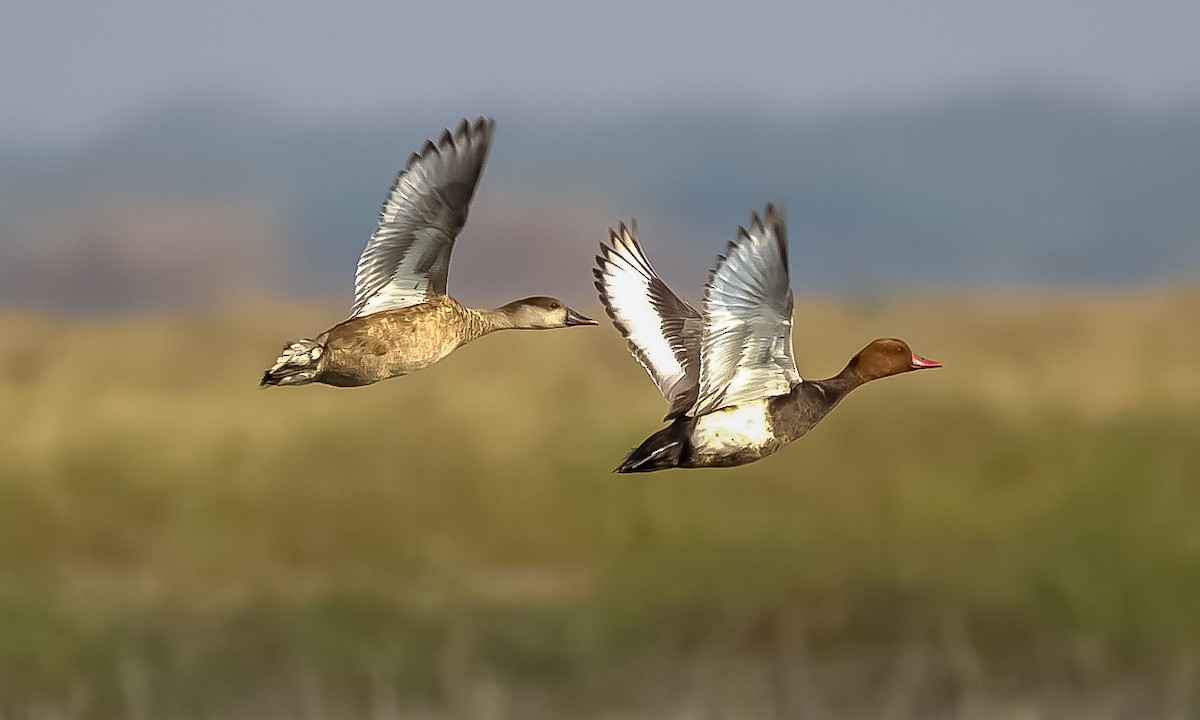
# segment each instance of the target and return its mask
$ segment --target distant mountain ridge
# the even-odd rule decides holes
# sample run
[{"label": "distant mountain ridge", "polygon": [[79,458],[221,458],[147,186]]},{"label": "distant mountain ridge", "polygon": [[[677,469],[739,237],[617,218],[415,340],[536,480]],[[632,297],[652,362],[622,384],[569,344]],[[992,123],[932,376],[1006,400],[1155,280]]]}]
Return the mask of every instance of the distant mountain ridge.
[{"label": "distant mountain ridge", "polygon": [[[789,218],[795,284],[814,291],[1012,285],[1121,285],[1200,274],[1200,109],[1141,116],[1095,103],[1037,93],[1005,93],[900,110],[863,111],[804,119],[735,111],[653,110],[617,118],[499,117],[496,142],[481,194],[498,200],[522,196],[536,226],[538,206],[581,203],[593,224],[599,208],[616,210],[610,224],[632,215],[686,242],[646,243],[665,266],[682,249],[689,268],[706,266],[735,228],[767,201],[783,203]],[[378,208],[394,172],[423,140],[439,131],[401,118],[311,127],[294,126],[266,110],[198,102],[168,107],[80,149],[31,151],[0,145],[0,264],[18,243],[38,242],[19,233],[22,217],[52,214],[57,206],[124,198],[256,203],[284,222],[280,246],[298,276],[322,289],[345,292],[356,255],[373,229]],[[605,234],[604,222],[576,233],[599,241]]]}]

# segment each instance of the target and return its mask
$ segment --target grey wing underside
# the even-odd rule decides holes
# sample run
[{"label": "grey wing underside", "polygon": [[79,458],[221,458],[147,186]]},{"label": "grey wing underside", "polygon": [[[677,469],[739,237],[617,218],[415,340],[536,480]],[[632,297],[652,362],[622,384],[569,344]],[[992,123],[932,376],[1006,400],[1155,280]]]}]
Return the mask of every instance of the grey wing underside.
[{"label": "grey wing underside", "polygon": [[623,222],[616,230],[610,229],[609,245],[600,244],[601,254],[596,256],[595,285],[608,314],[618,330],[628,341],[630,352],[646,370],[670,406],[669,419],[687,412],[696,401],[698,387],[700,345],[703,321],[699,312],[673,293],[653,270],[637,239],[636,222],[627,227]]},{"label": "grey wing underside", "polygon": [[487,157],[493,134],[494,120],[480,117],[473,123],[463,120],[453,132],[445,129],[436,143],[428,140],[420,151],[410,156],[403,170],[398,173],[381,210],[379,225],[364,249],[357,266],[352,317],[419,304],[430,294],[445,294],[447,273],[454,242],[466,221],[470,204]]},{"label": "grey wing underside", "polygon": [[748,230],[740,227],[737,240],[730,243],[710,275],[703,306],[705,326],[701,349],[698,401],[689,414],[699,415],[722,408],[786,393],[801,380],[793,359],[791,337],[793,301],[789,280],[785,219],[779,210],[768,203],[761,218],[753,213]]}]

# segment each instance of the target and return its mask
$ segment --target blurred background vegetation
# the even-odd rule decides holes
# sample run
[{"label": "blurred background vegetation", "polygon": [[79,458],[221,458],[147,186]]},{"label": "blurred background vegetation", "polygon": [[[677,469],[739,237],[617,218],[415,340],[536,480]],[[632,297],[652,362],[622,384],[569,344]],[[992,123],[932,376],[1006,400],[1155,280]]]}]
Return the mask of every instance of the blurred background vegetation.
[{"label": "blurred background vegetation", "polygon": [[1200,292],[1184,286],[1120,294],[904,295],[882,303],[799,298],[796,325],[798,363],[808,377],[832,375],[865,339],[895,333],[947,365],[940,372],[892,379],[857,392],[812,434],[773,458],[735,471],[694,471],[630,477],[610,474],[623,452],[659,426],[663,403],[611,329],[499,335],[479,342],[418,375],[366,389],[257,390],[254,381],[280,339],[326,325],[341,308],[275,303],[156,318],[86,320],[43,314],[7,314],[0,325],[0,402],[12,422],[0,440],[0,708],[11,717],[1011,717],[1038,707],[1042,717],[1182,717],[1195,710],[1200,594],[1200,365]]},{"label": "blurred background vegetation", "polygon": [[[983,7],[946,0],[879,3],[562,2],[263,2],[198,4],[57,0],[0,10],[0,712],[17,720],[372,718],[376,720],[1171,719],[1200,718],[1200,74],[1200,4],[1167,0],[1020,0]],[[600,318],[588,267],[607,226],[636,215],[648,251],[669,284],[694,301],[716,253],[764,202],[780,202],[789,216],[797,360],[803,377],[831,376],[871,338],[897,335],[945,368],[873,384],[857,392],[809,436],[766,461],[738,469],[617,476],[609,470],[659,424],[663,403],[612,327],[490,336],[416,375],[352,391],[321,387],[259,391],[256,380],[284,341],[321,332],[347,312],[353,268],[396,168],[440,128],[481,113],[497,117],[496,144],[451,269],[450,291],[465,303],[490,306],[544,292]]]}]

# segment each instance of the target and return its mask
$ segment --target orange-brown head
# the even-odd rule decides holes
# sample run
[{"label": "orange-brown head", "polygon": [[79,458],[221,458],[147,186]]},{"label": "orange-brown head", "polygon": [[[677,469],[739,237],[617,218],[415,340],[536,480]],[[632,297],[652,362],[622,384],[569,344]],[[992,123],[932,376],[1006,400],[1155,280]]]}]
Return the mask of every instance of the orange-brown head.
[{"label": "orange-brown head", "polygon": [[852,358],[844,372],[851,373],[861,382],[873,380],[915,370],[942,367],[941,363],[922,357],[914,353],[903,340],[892,338],[884,338],[873,341]]}]

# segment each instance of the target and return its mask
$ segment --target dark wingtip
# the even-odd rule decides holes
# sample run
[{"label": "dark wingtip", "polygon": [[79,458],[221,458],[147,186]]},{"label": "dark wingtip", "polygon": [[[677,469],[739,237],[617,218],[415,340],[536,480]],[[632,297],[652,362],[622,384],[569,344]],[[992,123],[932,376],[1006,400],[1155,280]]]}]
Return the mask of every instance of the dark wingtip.
[{"label": "dark wingtip", "polygon": [[463,118],[455,131],[455,138],[461,138],[466,142],[479,142],[490,144],[494,129],[494,121],[491,117],[479,116],[473,121]]},{"label": "dark wingtip", "polygon": [[767,202],[760,216],[752,212],[752,223],[764,228],[769,224],[782,222],[783,218],[783,212],[781,207],[772,202]]},{"label": "dark wingtip", "polygon": [[628,238],[629,242],[636,246],[640,244],[638,236],[637,221],[636,217],[631,217],[627,223],[623,221],[620,224],[621,235],[622,239]]}]

